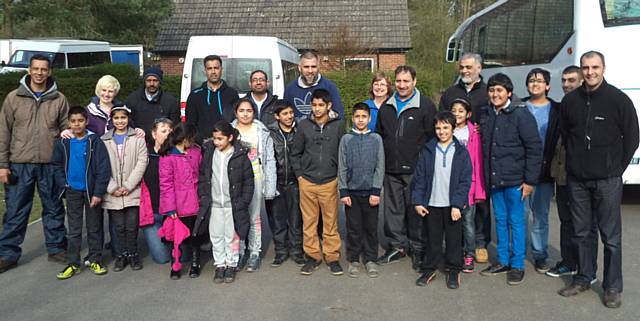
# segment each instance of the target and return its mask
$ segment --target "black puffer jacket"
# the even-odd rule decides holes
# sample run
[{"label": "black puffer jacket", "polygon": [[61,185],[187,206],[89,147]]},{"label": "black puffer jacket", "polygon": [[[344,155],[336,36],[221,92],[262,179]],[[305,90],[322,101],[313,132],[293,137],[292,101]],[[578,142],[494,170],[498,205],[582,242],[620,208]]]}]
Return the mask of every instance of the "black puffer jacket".
[{"label": "black puffer jacket", "polygon": [[291,148],[297,132],[297,128],[295,122],[291,132],[287,135],[284,134],[280,128],[278,123],[276,122],[269,125],[268,127],[271,133],[275,151],[275,156],[277,163],[277,183],[279,186],[292,184],[297,182],[296,176],[291,161]]},{"label": "black puffer jacket", "polygon": [[[254,193],[254,178],[252,166],[247,156],[248,150],[240,144],[234,144],[234,151],[228,163],[228,171],[230,194],[235,230],[238,234],[241,240],[247,238],[249,227],[249,214],[248,209]],[[212,175],[212,166],[213,156],[215,149],[213,142],[209,140],[204,145],[203,158],[201,162],[198,181],[198,194],[200,203],[200,207],[192,235],[203,235],[208,233],[211,210],[211,205],[213,201],[211,181]]]}]

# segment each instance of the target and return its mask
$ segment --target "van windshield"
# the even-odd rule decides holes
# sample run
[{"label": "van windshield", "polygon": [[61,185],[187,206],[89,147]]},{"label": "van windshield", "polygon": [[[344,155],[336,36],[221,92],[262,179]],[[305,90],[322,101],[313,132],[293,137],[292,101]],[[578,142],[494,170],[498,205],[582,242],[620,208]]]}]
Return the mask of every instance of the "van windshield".
[{"label": "van windshield", "polygon": [[51,63],[53,69],[61,68],[65,68],[65,60],[64,53],[59,53],[39,51],[23,50],[17,50],[11,57],[10,61],[8,66],[12,67],[21,68],[29,68],[30,59],[35,55],[42,55],[48,58]]},{"label": "van windshield", "polygon": [[[222,79],[231,87],[237,90],[241,94],[248,92],[250,90],[249,83],[249,79],[251,72],[258,70],[262,70],[266,72],[270,82],[268,90],[273,91],[272,76],[272,63],[270,59],[242,58],[228,58],[222,57],[223,72]],[[198,88],[206,81],[206,76],[204,72],[203,58],[193,58],[191,77],[191,90]]]}]

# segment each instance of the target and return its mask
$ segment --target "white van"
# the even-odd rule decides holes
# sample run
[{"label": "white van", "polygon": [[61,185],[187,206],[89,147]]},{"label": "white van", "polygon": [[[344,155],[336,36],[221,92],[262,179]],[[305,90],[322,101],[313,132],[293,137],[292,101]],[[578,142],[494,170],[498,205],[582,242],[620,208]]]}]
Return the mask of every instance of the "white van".
[{"label": "white van", "polygon": [[53,69],[61,69],[85,67],[105,63],[111,63],[111,57],[109,42],[68,39],[29,39],[17,42],[13,44],[13,53],[9,61],[3,64],[0,73],[4,73],[16,71],[23,71],[28,68],[31,57],[37,54],[43,55],[49,59]]},{"label": "white van", "polygon": [[275,37],[243,36],[192,36],[189,41],[183,68],[183,77],[181,87],[181,110],[184,117],[187,97],[192,90],[201,86],[206,80],[203,63],[204,57],[215,54],[222,58],[223,70],[222,78],[242,96],[249,91],[249,77],[252,71],[260,69],[266,72],[270,83],[269,91],[282,98],[286,84],[297,76],[297,66],[299,59],[298,51],[288,43]]}]

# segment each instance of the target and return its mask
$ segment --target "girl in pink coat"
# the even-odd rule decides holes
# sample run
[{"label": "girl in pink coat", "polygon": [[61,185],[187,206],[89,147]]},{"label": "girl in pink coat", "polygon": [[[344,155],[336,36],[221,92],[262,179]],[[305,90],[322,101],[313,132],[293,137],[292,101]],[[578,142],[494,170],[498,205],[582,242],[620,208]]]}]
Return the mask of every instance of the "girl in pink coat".
[{"label": "girl in pink coat", "polygon": [[463,272],[471,274],[474,270],[474,255],[476,246],[475,223],[475,204],[486,200],[486,195],[483,172],[483,168],[482,147],[481,138],[475,126],[469,119],[471,116],[471,108],[469,102],[463,99],[455,99],[450,106],[452,111],[456,118],[456,127],[454,131],[454,135],[462,145],[466,146],[470,156],[472,165],[472,183],[469,193],[468,206],[463,212],[463,229],[464,249],[465,255],[464,259]]},{"label": "girl in pink coat", "polygon": [[[202,156],[200,147],[195,144],[196,130],[195,126],[179,123],[174,128],[170,136],[166,139],[159,152],[161,156],[159,163],[160,200],[159,212],[168,217],[165,219],[179,219],[192,231],[199,210],[198,189],[198,180],[199,168]],[[190,237],[183,243],[190,245],[193,253],[189,276],[196,279],[200,274],[200,246],[202,242],[194,237]],[[172,267],[170,277],[174,279],[179,279],[182,271],[174,271]]]}]

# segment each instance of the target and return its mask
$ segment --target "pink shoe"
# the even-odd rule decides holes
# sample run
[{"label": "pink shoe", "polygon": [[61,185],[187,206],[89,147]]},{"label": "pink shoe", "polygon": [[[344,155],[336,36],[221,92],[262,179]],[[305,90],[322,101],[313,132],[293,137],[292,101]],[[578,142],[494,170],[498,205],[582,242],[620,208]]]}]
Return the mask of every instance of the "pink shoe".
[{"label": "pink shoe", "polygon": [[462,271],[465,273],[473,273],[474,271],[474,260],[473,256],[469,255],[466,255],[464,258],[464,263]]}]

